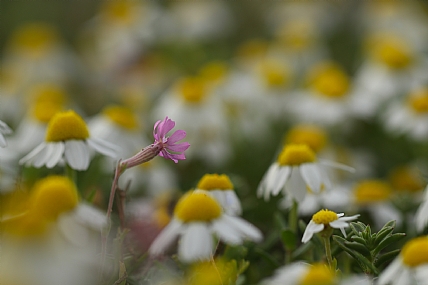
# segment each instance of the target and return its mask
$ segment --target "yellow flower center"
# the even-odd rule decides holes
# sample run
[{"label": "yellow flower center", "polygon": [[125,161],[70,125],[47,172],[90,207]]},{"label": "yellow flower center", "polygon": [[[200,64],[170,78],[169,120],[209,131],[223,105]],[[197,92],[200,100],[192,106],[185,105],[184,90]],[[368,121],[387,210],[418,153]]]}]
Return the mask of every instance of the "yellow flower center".
[{"label": "yellow flower center", "polygon": [[335,280],[335,276],[334,274],[326,265],[322,264],[316,264],[312,266],[311,266],[308,271],[300,280],[298,284],[301,285],[331,285],[336,284]]},{"label": "yellow flower center", "polygon": [[221,206],[217,203],[215,199],[205,193],[197,191],[191,191],[186,194],[178,201],[174,210],[174,215],[181,221],[185,223],[195,221],[203,221],[207,222],[215,219],[219,217],[222,213]]},{"label": "yellow flower center", "polygon": [[201,285],[199,284],[210,285],[235,284],[238,274],[237,269],[237,265],[235,260],[227,261],[226,260],[217,258],[215,261],[209,261],[199,262],[193,265],[188,273],[188,285]]},{"label": "yellow flower center", "polygon": [[198,183],[197,186],[198,189],[207,190],[205,191],[214,190],[233,190],[233,185],[228,176],[224,174],[219,175],[217,174],[205,174]]},{"label": "yellow flower center", "polygon": [[338,214],[334,212],[326,209],[322,209],[324,210],[321,210],[312,216],[312,221],[316,223],[317,224],[321,224],[328,225],[329,223],[334,221],[338,219],[337,215]]},{"label": "yellow flower center", "polygon": [[394,189],[400,191],[418,192],[424,189],[424,183],[422,178],[415,169],[407,166],[403,166],[395,169],[391,172],[390,177],[391,184]]},{"label": "yellow flower center", "polygon": [[69,111],[60,112],[54,115],[48,124],[45,141],[50,142],[55,142],[69,140],[73,139],[76,140],[86,140],[89,136],[89,132],[85,122],[80,116],[70,109]]},{"label": "yellow flower center", "polygon": [[11,44],[12,48],[28,52],[35,56],[39,55],[44,54],[48,51],[50,47],[58,41],[57,34],[53,27],[43,23],[34,23],[23,26],[17,30],[13,36]]},{"label": "yellow flower center", "polygon": [[424,87],[424,89],[419,90],[409,95],[408,100],[410,106],[412,110],[413,110],[417,113],[425,114],[428,113],[428,89]]},{"label": "yellow flower center", "polygon": [[363,181],[357,184],[354,190],[354,194],[355,198],[358,203],[372,203],[384,201],[389,199],[391,194],[391,189],[389,185],[385,182],[377,180],[366,180],[368,181]]},{"label": "yellow flower center", "polygon": [[410,49],[403,40],[392,36],[384,35],[380,35],[372,37],[369,41],[368,47],[371,52],[374,59],[386,65],[391,68],[396,69],[402,69],[407,67],[413,61],[412,54]]},{"label": "yellow flower center", "polygon": [[32,87],[29,93],[33,100],[36,104],[42,102],[49,102],[54,103],[59,105],[63,105],[67,102],[67,97],[64,90],[58,86],[50,84],[39,84],[33,87]]},{"label": "yellow flower center", "polygon": [[128,24],[132,22],[133,20],[133,2],[131,1],[108,1],[103,8],[103,11],[107,19],[113,22],[116,22],[124,24]]},{"label": "yellow flower center", "polygon": [[120,106],[108,106],[103,110],[103,114],[108,117],[111,121],[123,128],[131,130],[136,130],[139,126],[137,117],[134,112],[128,108]]},{"label": "yellow flower center", "polygon": [[278,62],[273,60],[269,60],[264,62],[263,62],[260,68],[261,73],[264,80],[267,86],[275,88],[282,87],[286,85],[289,81],[290,77],[290,74],[286,67]]},{"label": "yellow flower center", "polygon": [[202,101],[204,99],[206,94],[206,90],[205,81],[200,78],[196,77],[187,77],[179,81],[178,85],[178,89],[179,93],[186,102],[191,103],[198,103]]},{"label": "yellow flower center", "polygon": [[33,188],[30,200],[30,213],[35,216],[49,220],[55,220],[60,214],[74,209],[78,203],[78,193],[76,188],[72,181],[69,178],[61,176],[50,176],[36,182]]},{"label": "yellow flower center", "polygon": [[401,255],[403,259],[403,263],[409,267],[413,267],[428,263],[428,236],[421,236],[423,237],[418,237],[411,240],[406,243],[402,248]]},{"label": "yellow flower center", "polygon": [[313,34],[314,32],[313,26],[309,21],[301,20],[298,20],[287,23],[279,30],[278,37],[284,47],[299,51],[307,48],[311,46],[314,42],[314,38]]},{"label": "yellow flower center", "polygon": [[214,61],[205,65],[200,71],[200,76],[206,80],[208,81],[215,82],[221,82],[226,76],[228,72],[228,67],[226,63],[221,61]]},{"label": "yellow flower center", "polygon": [[40,102],[36,103],[32,106],[31,114],[33,118],[42,123],[46,123],[47,124],[55,114],[63,110],[63,106],[52,102],[46,102],[48,101],[44,102]]},{"label": "yellow flower center", "polygon": [[298,125],[293,128],[287,133],[286,140],[287,143],[296,144],[305,144],[309,146],[314,152],[318,152],[326,146],[328,140],[326,132],[320,128],[316,126],[310,125]]},{"label": "yellow flower center", "polygon": [[288,144],[284,146],[282,151],[278,157],[277,162],[282,166],[297,166],[305,163],[316,162],[316,157],[315,153],[308,145],[302,144]]},{"label": "yellow flower center", "polygon": [[257,39],[255,39],[243,43],[237,50],[237,54],[239,57],[248,58],[260,57],[265,55],[267,51],[268,47],[268,43],[265,41]]},{"label": "yellow flower center", "polygon": [[316,65],[310,72],[308,78],[309,85],[319,94],[332,99],[336,99],[344,97],[348,93],[350,86],[350,82],[349,78],[341,68],[337,65],[333,63],[328,62]]}]

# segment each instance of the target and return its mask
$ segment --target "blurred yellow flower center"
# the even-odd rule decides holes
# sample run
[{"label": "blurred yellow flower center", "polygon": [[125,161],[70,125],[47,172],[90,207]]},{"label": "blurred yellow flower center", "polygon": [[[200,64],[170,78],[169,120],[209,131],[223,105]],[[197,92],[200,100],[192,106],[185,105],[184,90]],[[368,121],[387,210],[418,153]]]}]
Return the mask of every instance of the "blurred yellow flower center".
[{"label": "blurred yellow flower center", "polygon": [[138,125],[139,126],[137,117],[134,112],[133,113],[131,109],[125,107],[119,106],[108,106],[103,110],[103,114],[106,116],[113,122],[119,126],[129,130],[134,130],[138,129]]},{"label": "blurred yellow flower center", "polygon": [[28,52],[30,52],[34,55],[39,55],[46,52],[52,44],[53,45],[57,40],[57,34],[54,28],[46,24],[42,23],[34,23],[23,26],[16,31],[12,39],[12,47],[14,48],[23,49]]},{"label": "blurred yellow flower center", "polygon": [[286,85],[289,81],[290,77],[289,71],[287,69],[284,65],[272,60],[268,60],[268,61],[262,63],[260,70],[265,83],[269,87],[282,87]]},{"label": "blurred yellow flower center", "polygon": [[372,42],[369,48],[372,52],[375,59],[391,68],[396,69],[402,69],[407,67],[413,60],[411,52],[409,48],[403,40],[394,37],[386,36],[382,36],[377,38],[372,39]]},{"label": "blurred yellow flower center", "polygon": [[67,97],[64,90],[58,86],[57,86],[50,84],[40,84],[31,88],[30,92],[29,92],[35,103],[45,102],[49,102],[54,103],[59,105],[63,105],[67,102]]},{"label": "blurred yellow flower center", "polygon": [[174,214],[179,220],[183,222],[202,221],[208,222],[217,218],[221,216],[222,211],[220,206],[215,199],[205,193],[197,191],[191,191],[183,196],[177,203],[174,210]]},{"label": "blurred yellow flower center", "polygon": [[291,22],[287,23],[280,29],[278,33],[278,37],[281,42],[286,48],[290,48],[296,50],[302,50],[309,47],[313,44],[314,40],[313,32],[313,26],[310,21],[304,20],[296,20]]},{"label": "blurred yellow flower center", "polygon": [[206,93],[206,90],[205,81],[200,78],[194,77],[188,77],[183,79],[178,83],[178,87],[179,93],[186,102],[193,103],[198,103],[202,101],[205,97]]},{"label": "blurred yellow flower center", "polygon": [[300,280],[298,284],[301,285],[331,285],[335,284],[335,276],[334,274],[326,265],[322,264],[316,264],[312,266],[311,265],[308,271]]},{"label": "blurred yellow flower center", "polygon": [[422,177],[418,175],[418,171],[406,166],[402,166],[395,169],[391,172],[390,177],[391,184],[394,190],[402,191],[417,192],[421,191],[424,187],[424,183]]},{"label": "blurred yellow flower center", "polygon": [[35,216],[49,220],[55,220],[60,214],[74,209],[78,203],[78,195],[76,187],[71,180],[66,177],[58,176],[50,176],[36,182],[33,188],[30,200],[30,213]]},{"label": "blurred yellow flower center", "polygon": [[62,105],[57,104],[53,102],[49,102],[45,101],[47,102],[40,102],[36,103],[32,106],[31,113],[32,117],[36,119],[38,121],[42,123],[46,123],[47,124],[55,114],[63,110],[63,109]]},{"label": "blurred yellow flower center", "polygon": [[132,22],[133,18],[133,2],[131,1],[108,1],[103,8],[104,13],[108,20],[125,24]]},{"label": "blurred yellow flower center", "polygon": [[309,146],[314,152],[318,152],[326,146],[327,142],[327,135],[325,131],[320,128],[316,126],[310,125],[298,125],[293,128],[287,133],[286,140],[287,143],[296,144],[305,144]]},{"label": "blurred yellow flower center", "polygon": [[49,122],[47,128],[45,141],[50,142],[55,142],[69,140],[86,140],[89,136],[89,132],[85,122],[80,116],[73,111],[69,110],[55,114]]},{"label": "blurred yellow flower center", "polygon": [[428,264],[428,236],[421,236],[423,237],[418,237],[411,240],[406,243],[402,248],[401,255],[403,259],[403,263],[408,266],[413,267],[418,266],[424,264]]},{"label": "blurred yellow flower center", "polygon": [[195,263],[190,269],[188,276],[188,281],[187,285],[214,285],[235,284],[238,275],[237,270],[237,265],[235,260],[228,261],[221,259],[217,259],[214,261],[208,261]]},{"label": "blurred yellow flower center", "polygon": [[428,113],[428,89],[423,89],[416,92],[415,92],[408,97],[408,101],[411,108],[417,113]]},{"label": "blurred yellow flower center", "polygon": [[313,215],[312,220],[314,222],[317,224],[321,224],[328,225],[329,223],[334,221],[338,219],[338,217],[336,213],[332,211],[325,209],[323,209]]},{"label": "blurred yellow flower center", "polygon": [[168,208],[164,206],[162,206],[155,210],[154,217],[155,221],[158,226],[162,228],[166,226],[170,221],[171,220],[170,215],[168,211]]},{"label": "blurred yellow flower center", "polygon": [[224,174],[219,175],[217,174],[205,174],[198,183],[197,186],[198,189],[207,190],[205,191],[214,190],[233,190],[233,185],[228,176]]},{"label": "blurred yellow flower center", "polygon": [[354,197],[358,203],[368,203],[379,202],[384,201],[389,199],[391,194],[391,189],[389,185],[385,182],[377,180],[369,180],[358,183],[354,189]]},{"label": "blurred yellow flower center", "polygon": [[322,95],[328,98],[341,98],[347,94],[349,90],[350,86],[350,82],[349,78],[340,67],[333,63],[326,63],[315,66],[309,75],[309,83],[312,88],[320,95]]},{"label": "blurred yellow flower center", "polygon": [[205,65],[200,71],[200,76],[206,80],[208,81],[217,82],[222,81],[226,76],[228,72],[228,67],[226,63],[221,61],[214,61]]},{"label": "blurred yellow flower center", "polygon": [[296,166],[300,165],[304,163],[308,163],[316,161],[316,156],[314,152],[308,145],[302,144],[288,144],[284,146],[282,151],[278,157],[277,162],[282,166]]}]

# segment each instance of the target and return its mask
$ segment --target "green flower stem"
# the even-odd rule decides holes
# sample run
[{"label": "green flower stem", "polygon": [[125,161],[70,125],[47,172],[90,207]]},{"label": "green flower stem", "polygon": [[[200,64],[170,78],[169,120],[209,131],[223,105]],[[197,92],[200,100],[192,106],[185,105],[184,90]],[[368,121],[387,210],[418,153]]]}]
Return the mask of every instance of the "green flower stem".
[{"label": "green flower stem", "polygon": [[331,269],[335,270],[335,268],[332,268],[333,264],[333,261],[331,251],[330,236],[324,235],[322,235],[323,241],[324,239],[325,251],[326,257],[328,264]]},{"label": "green flower stem", "polygon": [[66,163],[65,170],[65,175],[75,184],[77,183],[76,172],[77,171],[72,168],[67,164]]},{"label": "green flower stem", "polygon": [[289,213],[289,226],[291,230],[294,234],[297,234],[298,216],[298,203],[297,201],[293,199],[293,203]]}]

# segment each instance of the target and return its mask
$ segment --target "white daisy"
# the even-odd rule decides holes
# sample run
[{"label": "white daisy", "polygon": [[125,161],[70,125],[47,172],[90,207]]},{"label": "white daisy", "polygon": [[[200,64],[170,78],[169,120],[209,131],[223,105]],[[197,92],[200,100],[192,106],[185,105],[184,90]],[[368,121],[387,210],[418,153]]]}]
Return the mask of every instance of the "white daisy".
[{"label": "white daisy", "polygon": [[209,192],[219,203],[223,208],[226,214],[235,215],[239,215],[242,213],[242,209],[240,201],[234,190],[234,187],[228,176],[224,174],[219,175],[217,174],[205,174],[199,181],[197,185],[196,190],[203,190]]},{"label": "white daisy", "polygon": [[6,147],[7,145],[6,139],[5,139],[4,135],[7,135],[12,133],[12,131],[10,127],[4,122],[0,120],[0,147]]},{"label": "white daisy", "polygon": [[380,285],[387,285],[385,284],[394,285],[424,285],[428,284],[428,236],[420,236],[422,237],[413,238],[404,245],[398,257],[395,258],[392,262],[380,275],[377,284]]},{"label": "white daisy", "polygon": [[174,216],[172,220],[159,235],[150,247],[149,252],[152,255],[158,255],[164,252],[168,246],[172,244],[177,237],[181,236],[178,247],[178,257],[183,261],[188,262],[192,262],[200,260],[209,260],[213,257],[214,243],[213,236],[228,244],[237,245],[242,244],[246,238],[255,241],[259,241],[263,238],[261,232],[251,224],[240,218],[223,213],[220,204],[205,191],[190,191],[179,200],[174,211]]},{"label": "white daisy", "polygon": [[325,173],[322,165],[330,166],[352,171],[352,168],[336,163],[328,161],[317,161],[315,152],[308,146],[304,144],[286,144],[279,155],[277,161],[271,165],[262,179],[257,191],[259,197],[263,196],[265,200],[269,199],[270,195],[276,196],[282,191],[291,195],[294,200],[301,203],[305,197],[307,189],[315,193],[320,193],[322,189],[331,189],[330,181]]},{"label": "white daisy", "polygon": [[78,170],[85,170],[89,167],[90,159],[90,150],[92,149],[105,155],[113,157],[116,155],[117,147],[108,142],[98,138],[91,137],[84,121],[78,114],[71,110],[70,111],[60,112],[53,116],[47,127],[45,141],[40,144],[28,154],[19,161],[20,164],[30,165],[38,168],[44,166],[52,168],[62,161],[62,160],[73,169]]},{"label": "white daisy", "polygon": [[302,240],[303,243],[307,243],[311,239],[315,233],[318,233],[331,228],[337,228],[341,230],[342,234],[346,237],[346,233],[344,229],[349,226],[348,222],[357,219],[360,215],[358,214],[353,216],[347,217],[342,217],[345,215],[342,213],[338,214],[332,211],[324,209],[326,210],[321,210],[313,215],[311,220],[307,226],[303,235]]}]

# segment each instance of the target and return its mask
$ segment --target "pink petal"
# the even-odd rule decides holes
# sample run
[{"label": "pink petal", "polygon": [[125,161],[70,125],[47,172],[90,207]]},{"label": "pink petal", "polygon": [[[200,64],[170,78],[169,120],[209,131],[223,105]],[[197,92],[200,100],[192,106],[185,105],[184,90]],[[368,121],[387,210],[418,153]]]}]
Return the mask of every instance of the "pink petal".
[{"label": "pink petal", "polygon": [[174,152],[183,152],[189,148],[190,144],[187,142],[183,142],[183,143],[171,145],[168,144],[166,148],[167,148],[167,150]]},{"label": "pink petal", "polygon": [[175,122],[170,119],[169,120],[167,116],[159,125],[158,127],[158,131],[157,133],[159,137],[158,139],[161,139],[165,137],[165,135],[175,127]]},{"label": "pink petal", "polygon": [[171,142],[171,144],[181,140],[182,139],[186,137],[186,132],[183,130],[179,130],[175,131],[168,139],[168,143],[170,144]]}]

